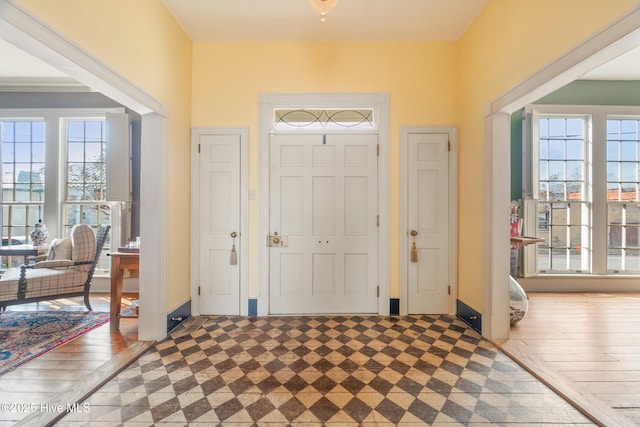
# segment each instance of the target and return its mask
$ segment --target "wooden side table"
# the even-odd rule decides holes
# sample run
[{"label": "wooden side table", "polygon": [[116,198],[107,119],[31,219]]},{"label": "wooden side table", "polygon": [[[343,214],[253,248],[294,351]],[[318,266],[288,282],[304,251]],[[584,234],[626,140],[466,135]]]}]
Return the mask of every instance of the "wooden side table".
[{"label": "wooden side table", "polygon": [[139,253],[110,252],[109,256],[111,257],[111,273],[110,296],[110,331],[119,331],[121,303],[123,282],[123,270],[139,270]]}]

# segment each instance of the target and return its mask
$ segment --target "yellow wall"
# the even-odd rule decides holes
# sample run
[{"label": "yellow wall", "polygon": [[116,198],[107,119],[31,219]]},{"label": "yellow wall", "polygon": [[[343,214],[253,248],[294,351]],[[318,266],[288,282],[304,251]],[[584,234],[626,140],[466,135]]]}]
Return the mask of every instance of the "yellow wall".
[{"label": "yellow wall", "polygon": [[[249,126],[250,152],[250,189],[259,190],[259,93],[267,92],[388,92],[390,96],[390,221],[391,235],[390,296],[399,297],[400,216],[399,209],[399,135],[401,125],[452,125],[456,123],[454,98],[455,44],[450,42],[367,43],[345,42],[290,42],[286,43],[195,43],[193,53],[193,126]],[[264,241],[259,234],[259,193],[255,201],[250,201],[250,297],[256,297],[258,292],[259,245]]]},{"label": "yellow wall", "polygon": [[184,236],[189,236],[190,175],[191,77],[192,43],[159,0],[119,0],[97,1],[75,0],[20,0],[19,5],[52,28],[82,48],[169,108],[168,199],[169,203],[167,239],[168,243],[167,259],[172,260],[167,266],[167,310],[171,311],[189,299],[189,279],[184,266],[188,266],[190,261],[188,246],[184,242]]},{"label": "yellow wall", "polygon": [[[459,141],[459,195],[460,199],[459,226],[460,239],[459,262],[459,299],[477,310],[482,310],[482,262],[484,251],[482,235],[483,219],[481,207],[483,203],[483,140],[484,136],[483,107],[554,60],[561,56],[599,30],[638,4],[637,0],[537,0],[533,1],[507,0],[491,0],[458,43],[457,90],[457,122],[460,126]],[[505,233],[508,233],[508,212],[505,212]]]}]

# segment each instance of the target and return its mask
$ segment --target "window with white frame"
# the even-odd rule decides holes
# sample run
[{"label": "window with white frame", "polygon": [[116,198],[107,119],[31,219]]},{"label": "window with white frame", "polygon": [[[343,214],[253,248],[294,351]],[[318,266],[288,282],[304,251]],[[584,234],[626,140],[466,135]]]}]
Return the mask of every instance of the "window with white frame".
[{"label": "window with white frame", "polygon": [[640,199],[639,195],[640,179],[639,175],[640,163],[640,118],[609,117],[607,121],[607,269],[612,272],[640,272],[640,246],[638,237],[640,225]]},{"label": "window with white frame", "polygon": [[530,182],[531,188],[525,188],[525,193],[537,202],[537,217],[524,220],[537,222],[537,236],[545,240],[537,245],[536,263],[538,273],[583,274],[640,274],[640,247],[638,241],[640,222],[640,128],[640,108],[588,106],[549,106],[535,105],[527,108],[526,115],[531,122],[530,146],[525,148],[525,153],[531,153],[531,179],[524,178],[524,183]]},{"label": "window with white frame", "polygon": [[[40,110],[0,111],[0,166],[3,179],[3,188],[1,201],[3,244],[30,243],[28,236],[35,223],[41,220],[47,225],[50,238],[69,235],[71,228],[77,224],[87,224],[96,229],[102,224],[110,224],[112,229],[95,274],[108,273],[109,262],[106,256],[110,245],[119,245],[122,232],[127,226],[128,218],[122,214],[126,209],[127,200],[118,197],[111,199],[108,187],[112,184],[117,187],[123,185],[127,188],[126,195],[130,194],[130,139],[128,126],[111,125],[110,117],[124,118],[128,124],[128,118],[120,109],[108,110]],[[117,177],[109,176],[108,159],[119,160]],[[16,260],[2,259],[2,268],[12,267]],[[115,151],[120,158],[108,155]]]},{"label": "window with white frame", "polygon": [[31,225],[36,223],[43,217],[44,203],[44,181],[45,175],[44,150],[44,119],[22,119],[16,118],[0,120],[0,141],[1,145],[0,156],[0,169],[2,176],[2,226],[3,246],[27,243]]}]

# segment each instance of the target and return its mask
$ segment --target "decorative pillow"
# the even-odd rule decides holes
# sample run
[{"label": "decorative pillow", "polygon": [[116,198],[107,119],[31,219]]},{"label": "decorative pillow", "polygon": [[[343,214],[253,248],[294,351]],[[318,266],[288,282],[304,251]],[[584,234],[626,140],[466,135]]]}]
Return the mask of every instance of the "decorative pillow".
[{"label": "decorative pillow", "polygon": [[71,237],[67,237],[62,239],[54,239],[51,244],[49,251],[48,260],[57,260],[64,259],[68,260],[72,259],[72,244]]}]

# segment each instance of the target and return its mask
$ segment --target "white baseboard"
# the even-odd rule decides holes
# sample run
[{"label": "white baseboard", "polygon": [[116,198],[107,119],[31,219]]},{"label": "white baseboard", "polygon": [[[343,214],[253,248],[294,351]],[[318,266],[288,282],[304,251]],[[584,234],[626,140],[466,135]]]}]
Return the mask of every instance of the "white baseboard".
[{"label": "white baseboard", "polygon": [[640,292],[640,278],[637,276],[618,276],[614,277],[610,276],[586,275],[546,275],[542,276],[524,278],[522,277],[517,278],[518,283],[528,292]]}]

